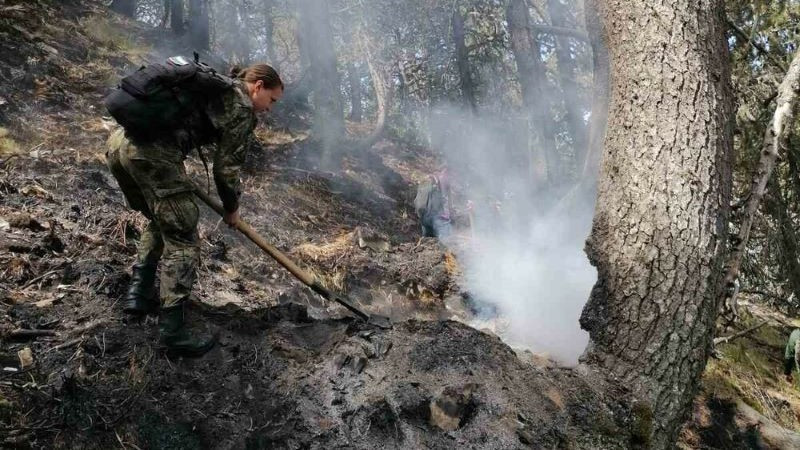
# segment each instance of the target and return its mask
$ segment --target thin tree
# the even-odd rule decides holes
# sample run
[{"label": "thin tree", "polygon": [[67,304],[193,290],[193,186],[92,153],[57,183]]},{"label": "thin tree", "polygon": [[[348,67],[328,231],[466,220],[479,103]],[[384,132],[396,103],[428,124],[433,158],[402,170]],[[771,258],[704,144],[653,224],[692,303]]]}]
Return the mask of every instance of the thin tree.
[{"label": "thin tree", "polygon": [[455,47],[455,51],[456,63],[460,81],[461,92],[464,103],[474,112],[477,110],[477,97],[476,93],[477,89],[473,77],[471,67],[469,61],[469,53],[466,44],[464,20],[457,1],[453,11],[451,24],[452,30],[452,37]]}]

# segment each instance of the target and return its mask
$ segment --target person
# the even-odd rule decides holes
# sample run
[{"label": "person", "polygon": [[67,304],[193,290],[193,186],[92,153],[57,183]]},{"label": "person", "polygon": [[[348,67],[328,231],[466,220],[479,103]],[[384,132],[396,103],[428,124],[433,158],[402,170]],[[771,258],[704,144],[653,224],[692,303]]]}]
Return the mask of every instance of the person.
[{"label": "person", "polygon": [[240,170],[253,138],[253,131],[257,122],[256,113],[269,110],[283,95],[283,84],[275,69],[265,64],[255,64],[243,70],[235,68],[231,71],[232,82],[229,87],[210,96],[172,133],[146,140],[138,139],[122,128],[113,132],[108,141],[107,164],[117,180],[129,207],[144,214],[150,220],[140,237],[129,288],[123,302],[123,312],[140,317],[156,311],[159,303],[154,291],[157,268],[161,262],[159,328],[161,344],[170,350],[184,356],[201,356],[212,348],[215,338],[194,336],[186,328],[184,312],[195,280],[200,251],[198,229],[199,210],[194,200],[193,185],[187,176],[183,162],[187,153],[196,145],[216,144],[212,160],[214,181],[225,210],[223,221],[234,228],[239,219]]},{"label": "person", "polygon": [[422,236],[427,237],[436,237],[442,239],[447,238],[451,232],[451,197],[450,182],[446,165],[442,167],[439,171],[431,175],[429,179],[419,185],[414,203],[416,212],[420,221]]},{"label": "person", "polygon": [[784,374],[788,382],[793,382],[793,370],[800,370],[800,345],[797,345],[800,338],[800,328],[793,330],[790,335],[785,348],[784,357]]}]

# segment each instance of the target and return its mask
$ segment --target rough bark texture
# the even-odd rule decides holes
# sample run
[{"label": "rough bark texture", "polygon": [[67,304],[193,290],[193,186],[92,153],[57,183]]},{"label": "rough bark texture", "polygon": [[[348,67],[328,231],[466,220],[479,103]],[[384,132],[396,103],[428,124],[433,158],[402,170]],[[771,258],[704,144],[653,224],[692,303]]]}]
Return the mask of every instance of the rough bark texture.
[{"label": "rough bark texture", "polygon": [[190,38],[190,43],[195,50],[208,50],[210,45],[208,0],[190,0],[189,16]]},{"label": "rough bark texture", "polygon": [[598,184],[597,208],[586,251],[598,271],[598,280],[581,317],[581,326],[590,333],[591,341],[583,360],[587,365],[624,382],[643,402],[635,408],[642,423],[651,422],[645,444],[657,448],[670,448],[689,409],[710,350],[722,279],[731,183],[732,129],[729,65],[720,1],[595,0],[591,3],[603,25],[601,37],[609,51],[611,93],[604,153]]},{"label": "rough bark texture", "polygon": [[460,78],[462,95],[464,103],[474,111],[477,109],[476,88],[472,75],[468,57],[468,50],[466,46],[465,39],[464,20],[457,5],[453,12],[452,21],[452,36],[455,47],[456,62]]},{"label": "rough bark texture", "polygon": [[110,6],[110,9],[116,12],[131,18],[134,18],[137,4],[136,0],[113,0]]}]

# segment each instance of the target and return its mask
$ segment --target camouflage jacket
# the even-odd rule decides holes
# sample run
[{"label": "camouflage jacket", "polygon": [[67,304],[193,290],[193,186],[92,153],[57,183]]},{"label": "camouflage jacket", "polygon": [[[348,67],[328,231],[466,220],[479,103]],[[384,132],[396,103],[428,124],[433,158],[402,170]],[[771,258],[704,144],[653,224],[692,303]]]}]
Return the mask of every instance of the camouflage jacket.
[{"label": "camouflage jacket", "polygon": [[246,155],[254,140],[253,130],[258,122],[244,82],[240,80],[235,80],[233,89],[227,91],[219,98],[209,102],[206,112],[209,119],[216,132],[216,148],[212,157],[214,179],[220,197],[226,211],[232,212],[238,209],[238,201],[241,194],[239,177]]}]

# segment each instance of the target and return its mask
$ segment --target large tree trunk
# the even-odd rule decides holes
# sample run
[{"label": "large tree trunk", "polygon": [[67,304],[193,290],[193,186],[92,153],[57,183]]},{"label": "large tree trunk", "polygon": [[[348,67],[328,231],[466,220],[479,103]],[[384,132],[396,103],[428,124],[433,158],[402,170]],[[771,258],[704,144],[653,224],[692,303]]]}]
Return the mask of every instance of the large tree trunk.
[{"label": "large tree trunk", "polygon": [[464,20],[457,2],[452,16],[452,36],[455,48],[456,63],[460,79],[462,97],[464,102],[473,112],[477,110],[476,87],[473,78],[468,56],[468,51],[465,40]]},{"label": "large tree trunk", "polygon": [[113,0],[110,6],[111,9],[116,12],[131,18],[135,17],[137,2],[136,0]]},{"label": "large tree trunk", "polygon": [[208,0],[190,0],[189,18],[190,36],[190,43],[195,50],[208,50],[210,46],[210,41],[209,10]]},{"label": "large tree trunk", "polygon": [[[565,117],[571,138],[573,151],[572,177],[577,177],[581,175],[587,149],[587,127],[583,118],[584,113],[578,93],[579,87],[576,78],[576,63],[572,56],[570,48],[570,37],[557,37],[556,54],[559,79],[562,91],[566,114]],[[568,22],[570,16],[569,5],[564,3],[560,0],[548,0],[548,8],[553,26],[567,29],[572,25]]]},{"label": "large tree trunk", "polygon": [[528,8],[525,0],[511,0],[506,13],[509,26],[511,49],[515,59],[525,108],[528,115],[530,129],[534,135],[529,150],[529,170],[530,176],[535,184],[553,183],[557,177],[557,157],[555,149],[555,126],[549,106],[549,102],[545,87],[545,73],[539,43],[532,33]]},{"label": "large tree trunk", "polygon": [[671,448],[689,408],[710,351],[722,282],[731,186],[732,146],[732,110],[728,53],[722,21],[722,3],[718,0],[678,0],[666,3],[654,0],[591,0],[588,7],[595,9],[602,24],[599,37],[607,46],[611,72],[608,120],[593,228],[585,249],[599,276],[581,316],[581,326],[590,333],[591,342],[582,360],[589,367],[624,382],[642,402],[635,407],[647,443],[657,449]]},{"label": "large tree trunk", "polygon": [[339,145],[345,134],[344,118],[340,79],[337,69],[337,60],[333,44],[333,33],[331,29],[328,2],[320,2],[313,0],[298,0],[299,15],[302,45],[301,50],[307,53],[312,86],[312,94],[314,109],[314,136],[322,142],[323,158],[337,157],[336,153],[340,151]]}]

